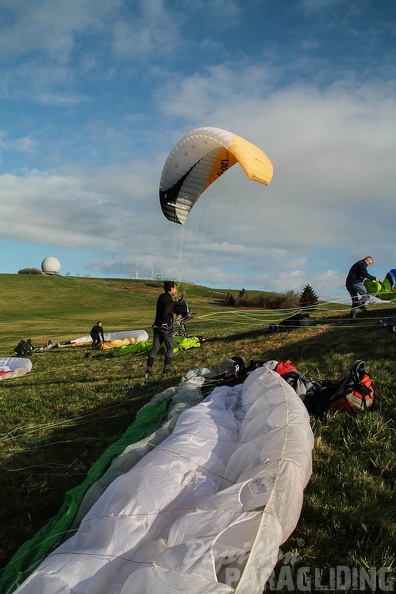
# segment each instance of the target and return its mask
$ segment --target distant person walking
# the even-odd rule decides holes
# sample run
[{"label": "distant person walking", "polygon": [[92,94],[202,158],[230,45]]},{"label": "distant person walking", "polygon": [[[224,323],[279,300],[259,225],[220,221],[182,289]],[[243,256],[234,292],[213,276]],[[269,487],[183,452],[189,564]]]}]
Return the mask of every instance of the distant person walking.
[{"label": "distant person walking", "polygon": [[92,350],[96,349],[96,348],[100,347],[102,341],[104,344],[104,332],[103,328],[102,323],[103,322],[99,321],[93,327],[91,330],[90,335],[92,339]]},{"label": "distant person walking", "polygon": [[367,267],[373,265],[373,259],[370,255],[358,261],[353,264],[348,273],[346,280],[346,287],[351,297],[352,302],[350,316],[350,320],[355,320],[357,315],[357,310],[358,308],[364,311],[368,310],[366,304],[370,298],[366,288],[362,282],[366,279],[374,280],[380,282],[378,278],[368,273]]},{"label": "distant person walking", "polygon": [[155,359],[162,345],[164,343],[166,351],[163,372],[165,374],[169,372],[170,366],[172,360],[174,347],[173,338],[173,317],[175,301],[172,298],[176,296],[177,290],[176,283],[172,281],[165,281],[163,284],[164,292],[158,298],[156,308],[156,314],[153,326],[153,345],[148,357],[145,377],[148,378],[152,373],[152,367]]}]

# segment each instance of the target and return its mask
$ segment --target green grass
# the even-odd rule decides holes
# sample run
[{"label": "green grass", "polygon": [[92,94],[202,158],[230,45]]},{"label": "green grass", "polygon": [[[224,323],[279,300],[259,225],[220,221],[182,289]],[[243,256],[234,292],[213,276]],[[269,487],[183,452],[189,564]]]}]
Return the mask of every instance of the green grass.
[{"label": "green grass", "polygon": [[[302,513],[296,530],[282,548],[284,554],[293,552],[299,558],[294,567],[305,566],[324,568],[339,566],[377,568],[393,566],[396,537],[395,480],[395,381],[396,335],[387,329],[375,330],[375,320],[395,314],[396,306],[391,303],[371,306],[355,325],[348,324],[348,307],[335,304],[321,304],[309,314],[316,319],[318,325],[270,335],[263,330],[271,323],[277,323],[294,312],[273,310],[230,310],[222,305],[222,298],[229,290],[217,291],[204,287],[189,285],[182,288],[195,317],[188,325],[189,333],[207,337],[202,347],[175,355],[170,378],[161,377],[161,354],[156,362],[154,377],[148,382],[143,380],[146,355],[114,358],[98,353],[87,359],[85,347],[55,350],[32,354],[33,370],[22,378],[0,382],[0,421],[1,465],[0,556],[2,565],[58,511],[68,490],[82,482],[88,470],[106,448],[121,436],[144,403],[167,386],[174,385],[190,369],[215,366],[225,357],[239,355],[245,360],[291,359],[299,371],[311,379],[341,379],[355,359],[363,359],[375,381],[377,398],[374,410],[362,415],[330,414],[324,420],[312,419],[315,441],[312,476],[305,493]],[[22,339],[31,338],[34,346],[43,346],[46,340],[64,341],[88,334],[94,323],[101,318],[106,332],[142,328],[149,332],[161,283],[153,281],[19,275],[0,275],[0,295],[1,321],[0,356],[12,356],[14,346]]]}]

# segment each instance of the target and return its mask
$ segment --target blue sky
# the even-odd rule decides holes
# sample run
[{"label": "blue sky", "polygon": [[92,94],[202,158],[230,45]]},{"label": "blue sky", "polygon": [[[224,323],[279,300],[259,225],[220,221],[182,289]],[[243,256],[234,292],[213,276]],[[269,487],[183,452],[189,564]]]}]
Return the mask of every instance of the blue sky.
[{"label": "blue sky", "polygon": [[[382,279],[388,270],[396,266],[396,110],[395,106],[396,34],[396,6],[394,0],[162,0],[1,0],[0,7],[0,273],[16,273],[20,268],[39,267],[46,256],[55,256],[61,263],[61,274],[86,276],[143,278],[158,274],[165,278],[179,278],[213,287],[300,291],[305,284],[310,283],[321,298],[345,296],[344,279],[351,263],[370,254],[375,260],[371,271]],[[248,180],[237,165],[202,196],[184,227],[168,222],[159,208],[158,187],[164,160],[179,138],[191,129],[210,125],[232,131],[258,145],[274,163],[274,176],[269,188]]]}]

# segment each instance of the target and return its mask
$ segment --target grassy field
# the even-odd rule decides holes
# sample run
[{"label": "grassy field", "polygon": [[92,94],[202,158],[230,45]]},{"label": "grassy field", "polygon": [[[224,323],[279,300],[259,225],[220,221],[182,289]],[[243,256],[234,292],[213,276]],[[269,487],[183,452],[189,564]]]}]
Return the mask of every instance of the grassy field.
[{"label": "grassy field", "polygon": [[[188,325],[189,334],[206,336],[202,347],[175,354],[171,377],[163,378],[161,354],[156,362],[154,377],[148,381],[143,380],[146,356],[109,357],[99,352],[86,359],[87,347],[54,350],[32,354],[33,371],[20,378],[0,382],[1,463],[0,566],[4,566],[15,552],[58,512],[67,491],[82,482],[88,470],[106,448],[122,435],[144,403],[167,386],[175,385],[190,368],[215,367],[225,357],[239,355],[248,364],[250,360],[291,359],[298,370],[311,379],[341,379],[355,359],[363,359],[375,382],[377,399],[374,410],[360,415],[329,414],[322,420],[311,418],[315,440],[312,477],[307,487],[300,521],[293,535],[282,547],[283,556],[277,567],[291,563],[294,571],[303,566],[326,569],[341,566],[352,568],[374,568],[393,567],[396,537],[395,474],[395,381],[396,335],[385,328],[375,329],[376,320],[396,314],[396,303],[375,304],[352,325],[348,323],[348,307],[335,304],[321,304],[310,314],[317,322],[315,326],[271,334],[263,331],[270,323],[276,324],[295,311],[267,310],[230,310],[223,305],[225,292],[189,285],[182,288],[195,317]],[[0,302],[1,314],[0,357],[12,356],[14,346],[22,339],[30,338],[35,346],[43,346],[46,340],[58,342],[86,335],[97,320],[102,319],[105,331],[145,329],[150,333],[156,302],[162,283],[151,281],[22,275],[0,275]]]}]

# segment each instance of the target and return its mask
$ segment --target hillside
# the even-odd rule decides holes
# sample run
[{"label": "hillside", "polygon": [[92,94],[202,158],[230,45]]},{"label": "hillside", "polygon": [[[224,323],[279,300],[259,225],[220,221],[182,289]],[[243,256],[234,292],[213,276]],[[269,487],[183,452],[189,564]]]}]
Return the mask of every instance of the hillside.
[{"label": "hillside", "polygon": [[[102,319],[105,331],[117,331],[134,328],[151,328],[157,298],[162,289],[162,281],[84,278],[60,276],[0,274],[0,306],[3,314],[1,351],[5,346],[13,348],[15,342],[22,338],[31,338],[34,344],[44,343],[48,339],[60,341],[87,334],[96,321]],[[217,302],[223,293],[195,285],[188,285],[185,289],[186,298],[193,301],[195,309],[204,314],[218,308]]]},{"label": "hillside", "polygon": [[[301,565],[326,569],[338,566],[376,568],[393,565],[396,532],[394,501],[396,458],[394,363],[396,359],[396,334],[386,329],[376,330],[376,320],[395,314],[396,309],[392,302],[371,306],[355,325],[348,324],[348,307],[322,303],[309,314],[317,320],[317,325],[281,333],[266,333],[267,326],[290,315],[290,311],[240,309],[232,311],[223,305],[223,292],[190,285],[183,288],[187,300],[196,317],[188,325],[189,333],[207,337],[202,347],[175,354],[171,377],[164,379],[160,373],[162,360],[158,360],[153,379],[144,382],[145,356],[110,357],[99,353],[86,359],[87,348],[62,349],[32,354],[33,371],[21,378],[0,382],[1,464],[0,556],[3,566],[21,545],[29,539],[57,513],[68,490],[81,483],[90,467],[109,446],[121,437],[141,407],[165,387],[176,385],[189,369],[216,366],[223,358],[238,355],[247,363],[251,360],[291,359],[299,371],[311,379],[339,379],[345,376],[354,359],[363,359],[375,382],[377,398],[374,410],[362,415],[330,414],[323,419],[311,418],[315,441],[313,474],[306,490],[302,514],[297,528],[282,550],[287,560],[280,561],[279,567],[293,559],[293,572]],[[30,338],[39,345],[48,339],[61,341],[87,334],[97,319],[103,320],[105,331],[143,328],[150,332],[157,297],[162,283],[153,281],[17,275],[0,275],[0,305],[2,313],[0,356],[11,356],[13,348],[21,338]]]}]

